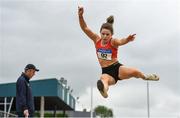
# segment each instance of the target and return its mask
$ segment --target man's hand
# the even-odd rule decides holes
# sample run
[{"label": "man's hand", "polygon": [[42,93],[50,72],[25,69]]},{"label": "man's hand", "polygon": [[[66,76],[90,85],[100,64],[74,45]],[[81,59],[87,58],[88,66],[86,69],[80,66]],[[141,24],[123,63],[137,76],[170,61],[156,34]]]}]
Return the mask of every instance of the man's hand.
[{"label": "man's hand", "polygon": [[24,109],[24,113],[23,111],[25,118],[28,118],[29,115],[29,111],[26,109],[25,111]]},{"label": "man's hand", "polygon": [[134,35],[129,35],[126,39],[128,42],[133,41],[135,39],[135,35],[137,34],[132,34]]},{"label": "man's hand", "polygon": [[78,7],[78,15],[81,16],[82,16],[84,12],[84,8],[79,6]]}]

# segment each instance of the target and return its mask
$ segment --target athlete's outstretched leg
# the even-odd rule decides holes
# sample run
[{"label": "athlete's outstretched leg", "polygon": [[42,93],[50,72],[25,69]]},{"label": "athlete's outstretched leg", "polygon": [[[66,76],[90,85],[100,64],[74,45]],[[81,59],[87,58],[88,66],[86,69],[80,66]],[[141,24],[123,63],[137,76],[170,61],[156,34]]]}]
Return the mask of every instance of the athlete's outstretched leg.
[{"label": "athlete's outstretched leg", "polygon": [[144,75],[146,74],[144,74],[140,71],[135,68],[125,67],[126,66],[121,66],[119,69],[119,78],[123,80],[124,79],[128,79],[132,77],[144,79],[142,80],[149,80],[158,81],[159,79],[159,77],[154,74]]}]

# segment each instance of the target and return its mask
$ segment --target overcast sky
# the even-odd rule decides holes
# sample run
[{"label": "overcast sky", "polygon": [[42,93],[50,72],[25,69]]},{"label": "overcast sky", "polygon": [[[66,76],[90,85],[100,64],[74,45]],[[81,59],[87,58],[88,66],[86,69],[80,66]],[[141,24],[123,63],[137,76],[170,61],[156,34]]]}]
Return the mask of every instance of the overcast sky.
[{"label": "overcast sky", "polygon": [[152,117],[167,117],[167,118],[180,116],[180,40],[180,2],[177,0],[84,0],[80,1],[76,0],[0,0],[0,48],[0,83],[15,82],[23,70],[25,65],[29,63],[35,64],[40,70],[32,80],[40,79],[64,77],[73,90],[73,95],[80,98],[77,106],[77,110],[82,110],[82,108],[90,109],[90,88],[93,84],[93,91],[94,107],[98,105],[104,105],[113,109],[115,117],[143,117],[147,116],[146,86],[146,81],[135,79],[120,81],[114,86],[109,88],[109,96],[106,100],[100,95],[96,87],[96,82],[101,74],[101,69],[98,63],[94,46],[92,42],[88,38],[81,30],[78,22],[77,11],[78,5],[84,6],[84,17],[89,27],[95,32],[99,33],[99,28],[109,15],[114,15],[115,20],[114,25],[114,37],[119,38],[127,37],[130,34],[136,33],[136,39],[132,42],[119,48],[118,58],[120,62],[127,66],[135,67],[145,73],[157,73],[160,77],[160,81],[156,82],[149,82],[150,86],[150,112]]}]

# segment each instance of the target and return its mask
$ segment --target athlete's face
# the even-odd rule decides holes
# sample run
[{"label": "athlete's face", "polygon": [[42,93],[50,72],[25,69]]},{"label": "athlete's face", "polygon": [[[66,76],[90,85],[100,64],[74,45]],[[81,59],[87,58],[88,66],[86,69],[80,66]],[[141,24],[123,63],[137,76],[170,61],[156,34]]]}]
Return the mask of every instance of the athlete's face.
[{"label": "athlete's face", "polygon": [[100,33],[101,35],[101,39],[106,41],[112,38],[112,35],[110,30],[106,29],[102,29]]}]

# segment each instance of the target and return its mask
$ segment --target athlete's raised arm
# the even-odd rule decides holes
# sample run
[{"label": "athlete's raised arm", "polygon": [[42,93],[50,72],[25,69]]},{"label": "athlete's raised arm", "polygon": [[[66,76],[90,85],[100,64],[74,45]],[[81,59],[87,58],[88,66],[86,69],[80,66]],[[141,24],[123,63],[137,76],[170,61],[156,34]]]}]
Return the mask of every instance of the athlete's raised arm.
[{"label": "athlete's raised arm", "polygon": [[92,32],[88,26],[87,25],[83,17],[84,9],[83,7],[78,6],[78,10],[79,22],[81,28],[88,37],[94,41],[95,44],[96,42],[100,37],[96,34],[97,33]]},{"label": "athlete's raised arm", "polygon": [[124,45],[132,41],[134,41],[135,37],[136,34],[131,34],[133,35],[129,35],[127,38],[117,39],[112,42],[114,46],[119,46]]}]

